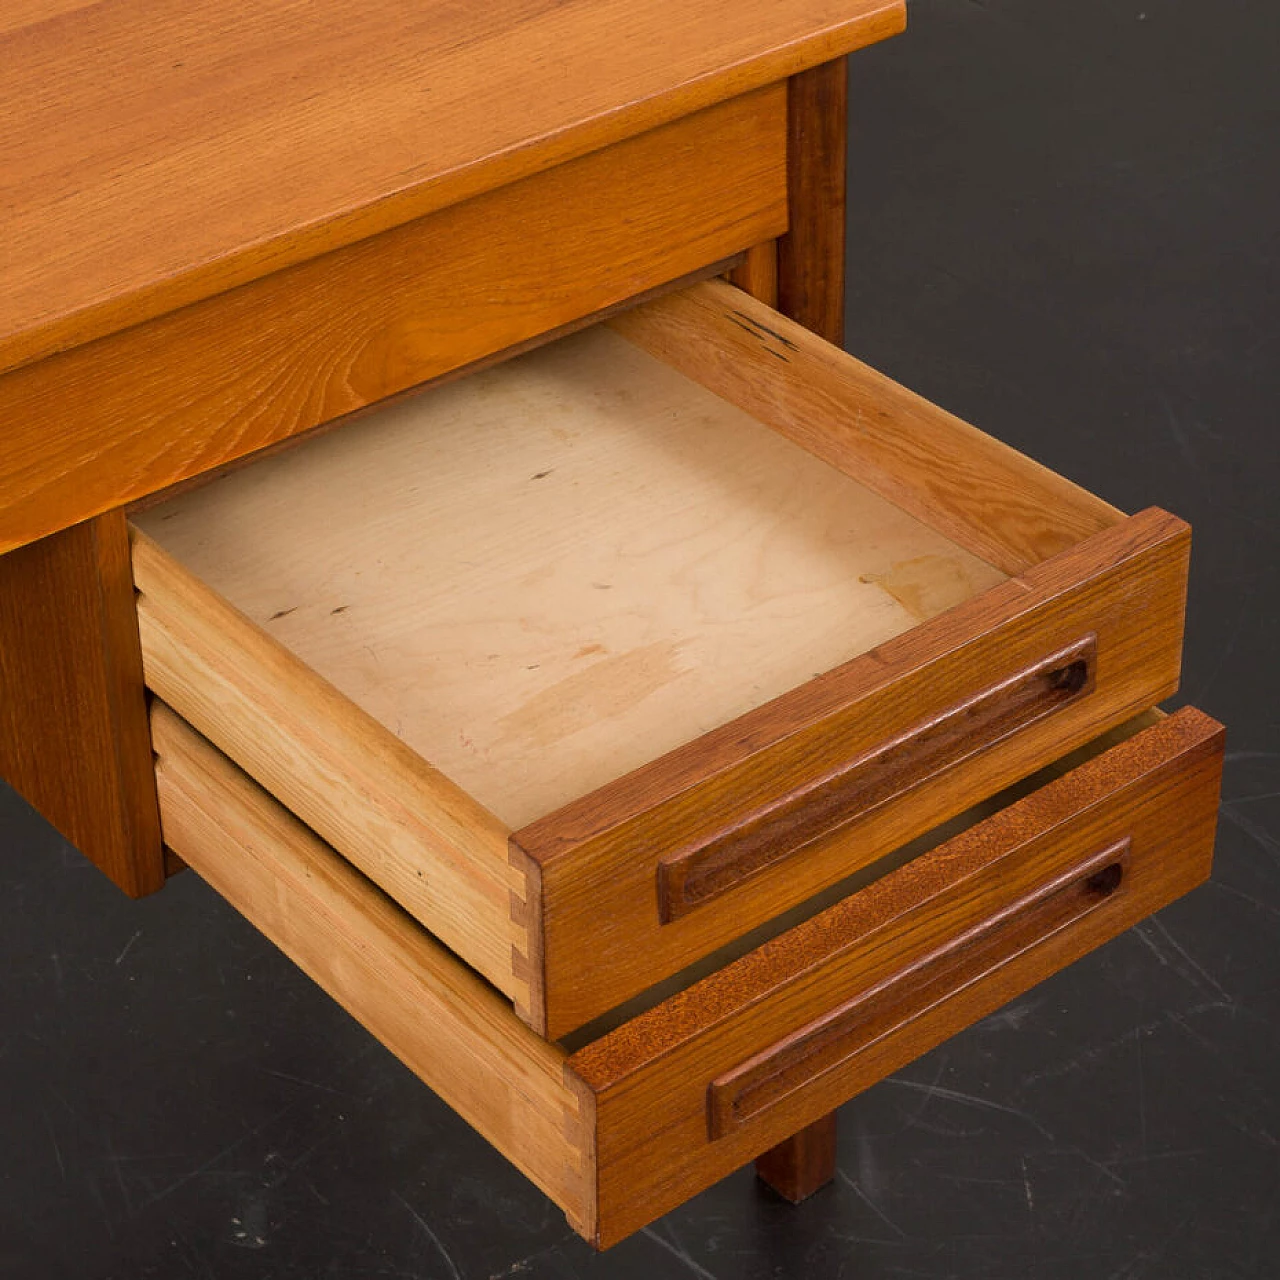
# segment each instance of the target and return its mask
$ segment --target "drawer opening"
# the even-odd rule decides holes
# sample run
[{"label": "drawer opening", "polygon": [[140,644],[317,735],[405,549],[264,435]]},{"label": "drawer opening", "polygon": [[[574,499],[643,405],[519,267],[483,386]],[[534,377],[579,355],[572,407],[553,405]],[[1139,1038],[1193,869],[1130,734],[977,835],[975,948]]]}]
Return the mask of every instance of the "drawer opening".
[{"label": "drawer opening", "polygon": [[723,282],[687,287],[536,350],[395,404],[171,498],[134,516],[134,570],[146,679],[153,691],[503,993],[534,1029],[557,1039],[824,890],[1176,691],[1190,534],[1181,521],[1156,510],[1129,517],[825,343]]}]

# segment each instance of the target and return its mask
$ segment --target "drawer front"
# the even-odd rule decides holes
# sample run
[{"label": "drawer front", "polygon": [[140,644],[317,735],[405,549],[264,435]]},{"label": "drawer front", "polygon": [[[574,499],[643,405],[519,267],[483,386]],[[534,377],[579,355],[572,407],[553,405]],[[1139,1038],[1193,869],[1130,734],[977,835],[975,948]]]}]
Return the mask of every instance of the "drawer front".
[{"label": "drawer front", "polygon": [[1202,881],[1210,869],[1223,746],[1221,726],[1188,709],[1133,737],[574,1054],[568,1063],[594,1093],[598,1240],[606,1246],[630,1233]]}]

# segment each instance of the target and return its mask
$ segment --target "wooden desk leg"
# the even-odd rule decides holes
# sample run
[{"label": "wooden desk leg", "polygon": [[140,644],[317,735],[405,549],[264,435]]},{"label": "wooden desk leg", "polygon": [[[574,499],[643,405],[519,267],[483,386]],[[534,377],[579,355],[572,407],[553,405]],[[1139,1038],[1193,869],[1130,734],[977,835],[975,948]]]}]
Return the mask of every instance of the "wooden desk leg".
[{"label": "wooden desk leg", "polygon": [[792,77],[788,83],[788,231],[778,242],[777,289],[779,311],[838,346],[843,343],[844,313],[847,99],[847,59],[841,58]]},{"label": "wooden desk leg", "polygon": [[793,1203],[800,1203],[834,1178],[836,1163],[837,1114],[834,1110],[758,1157],[755,1163],[757,1175],[780,1196]]},{"label": "wooden desk leg", "polygon": [[[788,232],[774,245],[756,246],[730,277],[734,283],[834,344],[842,346],[844,326],[845,209],[847,105],[847,59],[842,58],[790,78],[788,92]],[[757,1175],[781,1196],[794,1203],[802,1201],[835,1177],[837,1115],[833,1111],[763,1154],[756,1161]]]},{"label": "wooden desk leg", "polygon": [[0,775],[125,892],[137,898],[163,886],[165,874],[125,517],[116,510],[0,556]]}]

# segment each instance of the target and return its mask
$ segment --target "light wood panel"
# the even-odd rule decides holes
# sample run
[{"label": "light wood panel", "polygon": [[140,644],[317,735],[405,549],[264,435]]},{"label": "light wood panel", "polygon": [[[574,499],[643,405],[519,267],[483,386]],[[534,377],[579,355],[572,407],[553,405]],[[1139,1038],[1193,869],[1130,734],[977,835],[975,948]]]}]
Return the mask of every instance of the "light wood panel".
[{"label": "light wood panel", "polygon": [[[600,327],[385,410],[357,427],[331,434],[142,513],[136,520],[175,560],[505,823],[522,826],[1000,581],[1001,574],[610,331]],[[142,563],[144,643],[152,625],[148,566]],[[379,811],[395,811],[396,794],[369,793]],[[345,853],[352,842],[307,818]],[[274,734],[275,712],[244,738]],[[179,708],[204,730],[205,719],[180,700]],[[251,670],[243,656],[226,659],[232,670]],[[207,648],[219,659],[215,630]]]},{"label": "light wood panel", "polygon": [[[0,377],[0,419],[6,423],[5,449],[0,453],[0,552],[209,470],[720,261],[785,228],[785,87],[777,84],[168,315]],[[162,239],[148,220],[149,235],[130,238],[148,242]]]},{"label": "light wood panel", "polygon": [[116,511],[58,533],[0,559],[0,775],[127,894],[140,896],[160,888],[165,881],[130,566],[128,536],[123,513]]},{"label": "light wood panel", "polygon": [[[512,842],[541,868],[546,1033],[559,1037],[958,813],[1177,690],[1179,676],[1190,536],[1184,523],[1155,510],[1140,514],[930,620],[512,835]],[[852,768],[880,759],[894,772],[921,742],[950,740],[951,712],[987,705],[984,693],[1086,643],[1097,653],[1089,690],[1008,732],[980,730],[1003,722],[976,715],[972,744],[919,773],[920,784],[870,797],[870,807],[858,807],[856,794],[837,824],[805,832],[806,807]],[[660,911],[662,862],[674,854],[731,837],[800,803],[797,836],[751,874],[723,885],[697,908],[664,921]]]},{"label": "light wood panel", "polygon": [[[606,1247],[662,1213],[1199,883],[1210,870],[1223,749],[1222,726],[1188,708],[1128,740],[572,1055],[569,1063],[596,1095],[599,1241]],[[725,1122],[720,1106],[727,1096],[739,1102]]]},{"label": "light wood panel", "polygon": [[778,279],[777,242],[770,240],[751,247],[745,254],[742,261],[726,274],[726,278],[736,287],[741,289],[768,306],[776,306]]},{"label": "light wood panel", "polygon": [[527,952],[526,931],[512,929],[510,894],[525,883],[508,865],[507,829],[477,803],[179,564],[145,536],[135,531],[133,552],[138,616],[147,685],[288,806],[444,942],[509,996],[527,1002],[529,981],[512,973],[512,946]]},{"label": "light wood panel", "polygon": [[0,216],[0,370],[88,341],[511,182],[770,83],[902,29],[903,0],[739,0],[729,22],[719,8],[659,0],[494,0],[482,5],[339,0],[313,6],[285,0],[224,0],[211,10],[179,0],[106,0],[90,5],[25,0],[17,14],[0,17],[0,166],[7,190]]},{"label": "light wood panel", "polygon": [[609,320],[617,331],[921,519],[1009,574],[1019,573],[1118,521],[1121,514],[1098,498],[927,401],[723,281],[707,281]]},{"label": "light wood panel", "polygon": [[196,871],[562,1208],[579,1231],[592,1235],[594,1184],[590,1147],[591,1105],[566,1079],[563,1052],[535,1036],[512,1013],[508,1004],[342,859],[160,703],[152,719],[165,841]]}]

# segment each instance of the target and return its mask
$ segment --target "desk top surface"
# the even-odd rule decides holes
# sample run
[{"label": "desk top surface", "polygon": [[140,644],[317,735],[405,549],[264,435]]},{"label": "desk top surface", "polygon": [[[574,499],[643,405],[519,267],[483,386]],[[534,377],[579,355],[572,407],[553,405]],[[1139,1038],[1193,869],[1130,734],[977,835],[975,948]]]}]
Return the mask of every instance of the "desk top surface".
[{"label": "desk top surface", "polygon": [[487,0],[224,0],[210,7],[183,0],[9,0],[0,13],[0,372],[93,339],[522,177],[890,35],[903,26],[903,0]]}]

